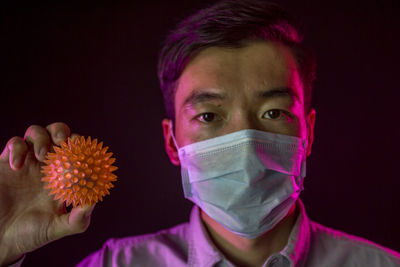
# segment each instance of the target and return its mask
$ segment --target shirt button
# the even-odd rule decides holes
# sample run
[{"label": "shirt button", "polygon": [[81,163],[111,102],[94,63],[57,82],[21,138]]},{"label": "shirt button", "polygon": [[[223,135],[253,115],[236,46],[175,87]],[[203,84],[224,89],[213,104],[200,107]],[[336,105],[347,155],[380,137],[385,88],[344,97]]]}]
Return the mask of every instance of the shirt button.
[{"label": "shirt button", "polygon": [[276,266],[277,262],[278,264],[279,259],[277,258],[273,258],[270,262],[269,266],[272,267],[272,266]]}]

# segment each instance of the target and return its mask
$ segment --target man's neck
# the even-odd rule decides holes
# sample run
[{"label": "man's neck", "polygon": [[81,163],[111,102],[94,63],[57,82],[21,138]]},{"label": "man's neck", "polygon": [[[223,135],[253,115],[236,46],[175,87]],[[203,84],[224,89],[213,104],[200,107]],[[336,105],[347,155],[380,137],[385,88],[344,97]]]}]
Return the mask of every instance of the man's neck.
[{"label": "man's neck", "polygon": [[229,261],[238,266],[246,266],[250,267],[261,266],[269,256],[282,250],[287,245],[288,239],[297,217],[296,204],[294,204],[286,217],[273,228],[273,229],[254,239],[249,239],[236,235],[225,228],[206,214],[205,212],[201,211],[201,217],[215,246],[220,250]]}]

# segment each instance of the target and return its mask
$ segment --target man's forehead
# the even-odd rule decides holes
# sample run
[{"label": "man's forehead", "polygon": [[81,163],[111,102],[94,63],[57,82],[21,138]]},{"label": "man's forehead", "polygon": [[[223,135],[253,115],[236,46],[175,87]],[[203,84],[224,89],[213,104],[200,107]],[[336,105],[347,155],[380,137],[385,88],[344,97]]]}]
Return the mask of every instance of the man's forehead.
[{"label": "man's forehead", "polygon": [[[229,91],[221,90],[213,88],[203,88],[201,89],[196,89],[192,91],[184,98],[181,108],[183,108],[200,104],[212,102],[218,102],[231,101],[236,97]],[[286,87],[276,87],[263,90],[254,91],[251,96],[254,102],[260,101],[264,101],[274,99],[282,99],[286,98],[286,100],[293,101],[301,102],[300,98],[296,92],[292,88]]]},{"label": "man's forehead", "polygon": [[219,94],[240,92],[244,90],[253,93],[263,92],[280,88],[286,88],[288,92],[302,102],[303,96],[303,87],[299,77],[296,64],[292,55],[288,48],[282,47],[282,45],[268,42],[256,42],[241,48],[228,48],[214,47],[208,48],[195,56],[186,66],[178,82],[177,93],[177,97],[182,101],[195,91],[196,93],[202,90],[207,91],[214,91],[208,89],[215,89]]}]

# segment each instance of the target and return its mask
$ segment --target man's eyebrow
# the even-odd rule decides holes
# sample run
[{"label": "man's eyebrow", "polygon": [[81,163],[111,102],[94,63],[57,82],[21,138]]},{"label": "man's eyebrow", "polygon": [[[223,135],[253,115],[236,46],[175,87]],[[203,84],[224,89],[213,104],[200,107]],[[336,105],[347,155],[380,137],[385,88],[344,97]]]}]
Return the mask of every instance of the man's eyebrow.
[{"label": "man's eyebrow", "polygon": [[225,94],[218,93],[209,91],[204,91],[194,90],[196,91],[192,91],[189,95],[184,101],[182,106],[193,105],[199,104],[200,103],[207,102],[215,100],[223,100],[226,98]]},{"label": "man's eyebrow", "polygon": [[274,88],[272,89],[263,91],[258,94],[258,97],[268,99],[268,98],[285,97],[295,98],[296,100],[300,102],[300,98],[299,97],[291,88],[287,87],[277,87],[279,88]]}]

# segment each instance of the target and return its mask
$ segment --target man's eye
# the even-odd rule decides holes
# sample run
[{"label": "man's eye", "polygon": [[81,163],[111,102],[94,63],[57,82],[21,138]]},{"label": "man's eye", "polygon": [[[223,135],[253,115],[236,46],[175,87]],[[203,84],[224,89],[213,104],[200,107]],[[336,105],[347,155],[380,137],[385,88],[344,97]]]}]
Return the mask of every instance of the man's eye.
[{"label": "man's eye", "polygon": [[215,120],[216,120],[216,114],[211,112],[205,112],[207,113],[203,113],[197,116],[197,119],[202,122],[207,123],[211,122]]},{"label": "man's eye", "polygon": [[278,120],[282,119],[286,117],[290,117],[288,113],[283,110],[277,109],[270,109],[272,110],[268,110],[263,116],[265,118],[273,120]]}]

